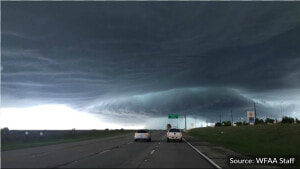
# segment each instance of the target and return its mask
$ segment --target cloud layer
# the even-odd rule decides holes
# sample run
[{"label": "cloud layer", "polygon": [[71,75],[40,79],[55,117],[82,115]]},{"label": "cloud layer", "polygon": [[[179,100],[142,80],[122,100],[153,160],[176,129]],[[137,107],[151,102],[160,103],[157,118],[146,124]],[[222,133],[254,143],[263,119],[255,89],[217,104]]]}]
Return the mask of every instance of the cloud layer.
[{"label": "cloud layer", "polygon": [[2,47],[1,70],[2,107],[23,107],[40,104],[66,104],[76,109],[87,110],[93,113],[100,113],[113,117],[155,116],[160,117],[172,112],[185,113],[183,112],[195,113],[203,117],[216,119],[221,111],[226,112],[232,109],[241,114],[252,108],[253,101],[260,101],[259,111],[264,115],[274,114],[279,116],[278,112],[282,98],[276,96],[284,96],[288,114],[299,115],[300,105],[295,101],[299,98],[299,92],[300,80],[300,17],[300,4],[295,2],[171,2],[70,2],[2,2]]}]

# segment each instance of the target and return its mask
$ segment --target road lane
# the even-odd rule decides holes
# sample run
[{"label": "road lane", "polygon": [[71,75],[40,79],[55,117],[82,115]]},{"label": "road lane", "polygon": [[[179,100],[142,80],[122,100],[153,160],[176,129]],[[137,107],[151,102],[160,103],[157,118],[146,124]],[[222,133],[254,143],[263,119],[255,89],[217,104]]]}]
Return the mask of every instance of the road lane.
[{"label": "road lane", "polygon": [[[137,142],[133,142],[124,146],[118,148],[112,149],[112,150],[102,154],[96,154],[93,156],[62,166],[59,168],[138,168],[140,165],[144,160],[155,145],[163,136],[164,131],[160,131],[158,132],[153,132],[152,136],[152,140],[151,142],[141,141]],[[131,140],[132,142],[133,140],[133,136],[132,136]]]},{"label": "road lane", "polygon": [[133,137],[131,133],[130,135],[120,136],[116,136],[108,138],[95,139],[91,140],[53,145],[38,147],[15,150],[5,151],[1,153],[1,160],[2,168],[51,168],[59,166],[69,162],[75,161],[77,160],[105,150],[124,145],[132,141]]},{"label": "road lane", "polygon": [[163,141],[154,149],[155,151],[151,154],[150,152],[150,156],[146,159],[147,161],[143,163],[140,167],[143,168],[214,168],[210,163],[201,156],[187,144],[184,142],[169,142]]},{"label": "road lane", "polygon": [[184,142],[180,143],[175,142],[167,143],[165,136],[165,131],[153,131],[152,138],[152,142],[134,142],[133,135],[122,136],[111,138],[107,138],[62,144],[40,147],[8,151],[2,152],[2,168],[151,168],[155,167],[180,168],[212,168],[212,166],[201,156]]}]

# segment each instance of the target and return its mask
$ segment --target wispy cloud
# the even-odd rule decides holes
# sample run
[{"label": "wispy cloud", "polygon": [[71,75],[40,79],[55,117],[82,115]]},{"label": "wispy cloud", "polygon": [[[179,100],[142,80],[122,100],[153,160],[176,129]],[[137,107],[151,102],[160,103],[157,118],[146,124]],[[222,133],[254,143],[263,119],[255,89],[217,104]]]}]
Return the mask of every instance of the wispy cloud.
[{"label": "wispy cloud", "polygon": [[58,62],[53,59],[50,58],[45,56],[42,54],[40,49],[7,49],[3,49],[2,52],[2,57],[6,58],[7,57],[14,57],[16,59],[21,59],[21,60],[30,58],[33,59],[40,61],[47,62],[51,64],[59,64]]},{"label": "wispy cloud", "polygon": [[46,39],[52,36],[53,35],[47,34],[49,35],[43,35],[29,34],[23,33],[19,31],[17,31],[5,30],[1,32],[1,35],[9,36],[13,36],[18,38],[30,40],[35,40],[37,41]]}]

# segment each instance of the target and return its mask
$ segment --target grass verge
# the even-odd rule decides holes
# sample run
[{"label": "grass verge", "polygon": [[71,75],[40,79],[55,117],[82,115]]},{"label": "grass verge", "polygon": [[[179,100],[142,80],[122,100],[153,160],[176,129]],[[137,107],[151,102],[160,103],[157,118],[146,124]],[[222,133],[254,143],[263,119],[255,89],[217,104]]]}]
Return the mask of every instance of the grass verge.
[{"label": "grass verge", "polygon": [[92,139],[102,138],[115,136],[119,135],[123,135],[127,134],[134,133],[134,131],[129,131],[125,130],[123,131],[113,131],[97,133],[92,133],[81,135],[80,134],[76,135],[67,135],[63,137],[57,138],[48,138],[32,140],[29,141],[17,140],[10,142],[2,142],[1,145],[1,151],[13,150],[18,149],[33,147],[43,146],[48,145],[58,144],[63,143],[80,141]]},{"label": "grass verge", "polygon": [[240,153],[247,155],[254,156],[277,157],[287,157],[287,156],[296,158],[296,165],[300,168],[299,164],[300,156],[300,124],[277,124],[275,125],[263,125],[227,127],[203,128],[197,128],[189,130],[188,133],[190,135],[203,140],[209,142],[228,148]]}]

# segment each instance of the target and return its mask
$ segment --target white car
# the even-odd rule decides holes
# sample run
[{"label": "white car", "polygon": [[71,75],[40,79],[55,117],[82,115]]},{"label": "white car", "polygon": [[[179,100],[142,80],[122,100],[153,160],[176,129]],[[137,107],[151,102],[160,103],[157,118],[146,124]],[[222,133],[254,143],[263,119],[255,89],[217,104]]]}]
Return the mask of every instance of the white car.
[{"label": "white car", "polygon": [[169,131],[167,133],[167,140],[168,142],[172,140],[176,140],[182,142],[182,131],[181,133],[180,129],[176,129],[172,128],[174,129],[169,129]]},{"label": "white car", "polygon": [[139,140],[147,140],[149,143],[151,140],[151,132],[148,130],[142,129],[144,130],[137,130],[135,133],[134,137],[134,141],[137,142]]}]

